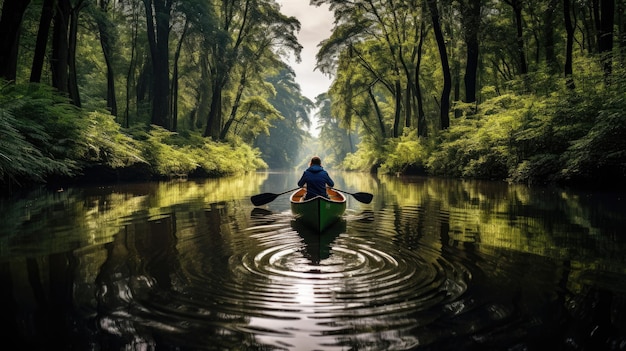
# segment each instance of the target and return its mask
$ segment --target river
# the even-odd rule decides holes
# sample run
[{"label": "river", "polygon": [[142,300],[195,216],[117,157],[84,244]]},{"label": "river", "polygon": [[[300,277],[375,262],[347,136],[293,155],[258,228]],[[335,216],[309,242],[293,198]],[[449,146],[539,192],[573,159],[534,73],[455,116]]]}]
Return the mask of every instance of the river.
[{"label": "river", "polygon": [[279,193],[294,188],[300,172],[260,172],[230,178],[72,187],[55,191],[41,189],[19,198],[0,200],[0,270],[3,343],[30,350],[551,350],[602,350],[626,348],[626,200],[623,194],[513,185],[504,183],[413,177],[399,177],[333,172],[338,190],[374,193],[371,204],[364,204],[349,195],[345,216],[320,236],[293,220],[287,193],[264,206],[254,207],[249,198],[263,192]]}]

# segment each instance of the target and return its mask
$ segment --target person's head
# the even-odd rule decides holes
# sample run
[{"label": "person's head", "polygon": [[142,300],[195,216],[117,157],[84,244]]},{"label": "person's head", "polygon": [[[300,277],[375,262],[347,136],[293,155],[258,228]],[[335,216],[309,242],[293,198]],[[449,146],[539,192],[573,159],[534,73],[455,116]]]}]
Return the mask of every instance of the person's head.
[{"label": "person's head", "polygon": [[310,162],[311,167],[313,165],[320,165],[321,167],[321,158],[317,156],[313,156]]}]

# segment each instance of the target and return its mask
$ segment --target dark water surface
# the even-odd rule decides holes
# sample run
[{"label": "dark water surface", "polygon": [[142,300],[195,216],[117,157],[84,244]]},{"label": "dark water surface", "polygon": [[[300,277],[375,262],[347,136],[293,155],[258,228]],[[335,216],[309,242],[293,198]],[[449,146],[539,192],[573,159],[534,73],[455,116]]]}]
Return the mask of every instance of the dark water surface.
[{"label": "dark water surface", "polygon": [[39,191],[25,198],[0,201],[0,288],[3,344],[27,350],[567,350],[626,349],[626,199],[620,194],[574,191],[552,188],[530,188],[497,183],[419,178],[402,178],[343,173],[333,174],[339,189],[374,193],[374,201],[366,206],[350,196],[345,217],[320,237],[293,219],[286,194],[262,208],[255,208],[248,198],[262,192],[279,193],[294,187],[300,173],[259,173],[227,179],[73,188],[58,192]]}]

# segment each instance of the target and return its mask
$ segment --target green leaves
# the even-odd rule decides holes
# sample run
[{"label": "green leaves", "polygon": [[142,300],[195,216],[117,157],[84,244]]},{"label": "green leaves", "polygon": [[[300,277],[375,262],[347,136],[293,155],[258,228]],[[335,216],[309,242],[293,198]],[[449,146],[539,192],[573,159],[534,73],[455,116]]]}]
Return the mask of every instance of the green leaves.
[{"label": "green leaves", "polygon": [[51,88],[41,85],[18,86],[13,84],[3,86],[0,90],[0,184],[7,186],[11,184],[22,185],[34,182],[41,182],[49,175],[73,175],[77,170],[76,162],[70,158],[75,148],[74,138],[77,134],[77,129],[80,125],[80,118],[76,109],[54,94]]}]

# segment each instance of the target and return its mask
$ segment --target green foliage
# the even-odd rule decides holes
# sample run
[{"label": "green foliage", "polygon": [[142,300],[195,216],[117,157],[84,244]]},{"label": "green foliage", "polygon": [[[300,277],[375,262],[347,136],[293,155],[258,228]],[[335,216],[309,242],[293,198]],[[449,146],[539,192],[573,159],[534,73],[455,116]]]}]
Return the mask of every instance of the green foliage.
[{"label": "green foliage", "polygon": [[508,176],[508,165],[514,162],[516,156],[511,148],[515,134],[518,130],[524,116],[537,108],[531,97],[512,94],[507,94],[489,100],[480,105],[479,110],[475,115],[467,115],[460,118],[447,130],[442,132],[440,136],[441,140],[437,148],[428,158],[427,167],[432,174],[460,177],[494,179],[502,179]]},{"label": "green foliage", "polygon": [[623,179],[626,175],[626,126],[626,77],[614,76],[615,81],[602,95],[603,99],[599,100],[597,106],[589,106],[589,109],[584,110],[585,116],[589,114],[592,118],[586,125],[589,129],[581,137],[574,140],[563,156],[564,166],[559,175],[565,179],[580,179],[585,180],[594,179]]},{"label": "green foliage", "polygon": [[202,137],[196,133],[192,133],[184,137],[158,126],[153,126],[149,131],[136,134],[141,140],[141,146],[144,157],[151,166],[156,176],[165,178],[185,176],[192,174],[200,174],[208,176],[218,176],[253,171],[257,169],[267,167],[260,157],[259,151],[240,141],[234,141],[230,143],[216,142]]},{"label": "green foliage", "polygon": [[[400,172],[412,166],[424,164],[429,174],[456,177],[492,179],[507,179],[517,182],[535,183],[558,182],[587,182],[600,179],[615,180],[626,177],[626,94],[626,79],[621,78],[623,73],[619,69],[608,84],[591,70],[589,75],[581,78],[584,84],[578,84],[578,90],[558,89],[549,94],[517,93],[513,91],[500,95],[495,95],[477,106],[458,104],[458,110],[464,114],[455,120],[450,128],[441,132],[431,146],[425,147],[423,141],[411,133],[389,143],[387,147],[387,158],[380,170],[389,173]],[[525,91],[540,91],[546,88],[545,77],[540,77],[537,86],[527,77]],[[565,82],[560,80],[560,86],[565,87]]]},{"label": "green foliage", "polygon": [[155,175],[163,177],[174,177],[188,174],[192,171],[197,168],[197,164],[191,156],[176,145],[171,145],[168,141],[176,134],[154,124],[151,129],[141,135],[142,139],[142,153],[147,161],[151,166]]},{"label": "green foliage", "polygon": [[53,175],[74,175],[77,170],[76,162],[70,158],[75,149],[75,142],[80,132],[80,127],[83,123],[81,115],[66,101],[53,93],[51,88],[40,85],[19,86],[5,83],[0,90],[0,181],[3,186],[17,185],[43,181],[47,177]]},{"label": "green foliage", "polygon": [[372,170],[372,167],[377,167],[382,163],[386,156],[384,150],[380,148],[372,147],[376,144],[367,142],[361,142],[356,152],[347,154],[341,166],[346,170],[368,172]]},{"label": "green foliage", "polygon": [[388,142],[387,149],[387,156],[379,170],[384,173],[404,173],[410,170],[424,169],[429,152],[426,139],[418,139],[417,134],[417,130],[413,129],[396,139],[392,139]]},{"label": "green foliage", "polygon": [[230,174],[234,174],[252,171],[263,168],[267,168],[267,164],[261,159],[259,150],[255,149],[244,143],[238,142],[231,144],[214,142],[206,139],[201,147],[189,147],[185,148],[186,152],[194,157],[201,169],[207,174],[211,176],[216,176]]},{"label": "green foliage", "polygon": [[195,132],[183,136],[156,126],[145,131],[141,126],[125,132],[110,114],[96,111],[88,112],[70,105],[67,100],[43,85],[26,85],[5,84],[0,90],[0,187],[6,188],[44,182],[53,177],[76,177],[88,168],[101,167],[112,169],[129,169],[138,164],[148,165],[154,176],[159,178],[190,175],[195,172],[215,176],[256,170],[267,166],[260,157],[260,152],[236,138],[230,143],[219,143],[207,140]]},{"label": "green foliage", "polygon": [[137,151],[141,149],[140,143],[122,131],[120,126],[110,114],[99,112],[92,112],[88,114],[87,127],[83,129],[81,136],[77,142],[79,146],[76,151],[75,158],[82,161],[85,166],[101,164],[114,168],[128,167],[136,163],[147,163]]}]

